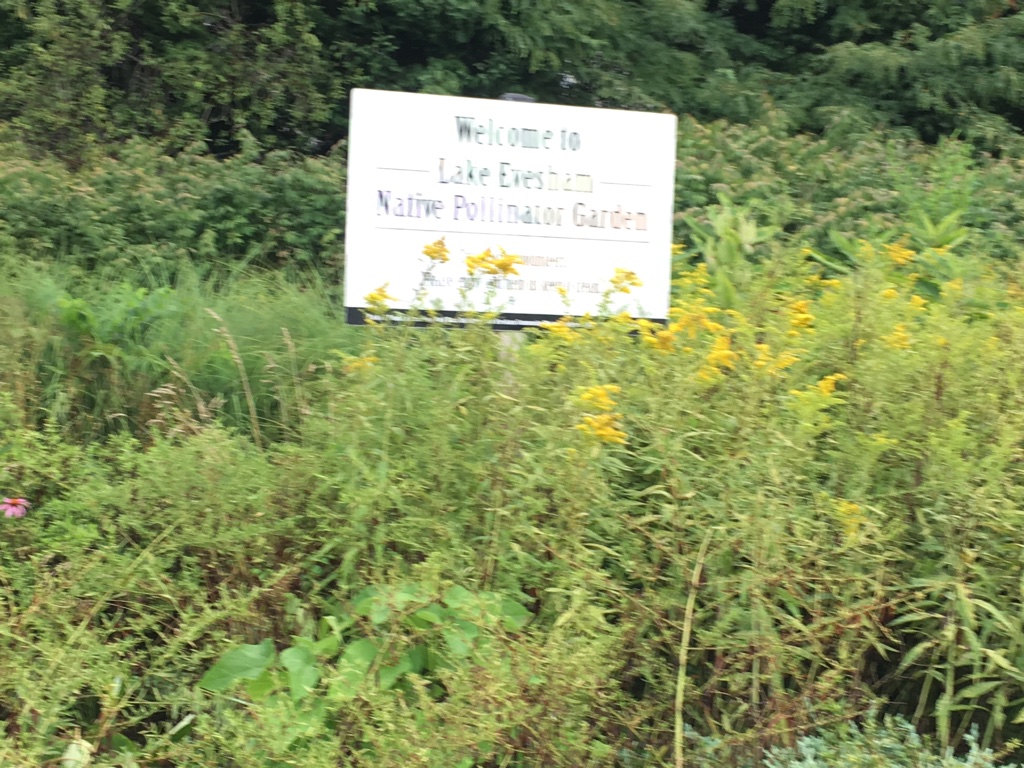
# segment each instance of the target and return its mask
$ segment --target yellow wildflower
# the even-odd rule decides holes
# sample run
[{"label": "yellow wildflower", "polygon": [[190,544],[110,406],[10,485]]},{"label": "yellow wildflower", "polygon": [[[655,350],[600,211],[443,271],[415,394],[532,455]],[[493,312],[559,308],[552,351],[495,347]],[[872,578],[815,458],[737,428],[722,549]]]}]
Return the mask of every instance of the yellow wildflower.
[{"label": "yellow wildflower", "polygon": [[792,302],[789,306],[790,313],[790,323],[794,329],[807,328],[814,322],[815,317],[810,311],[810,301],[805,299]]},{"label": "yellow wildflower", "polygon": [[622,444],[626,443],[626,433],[621,430],[621,413],[602,413],[597,415],[584,415],[581,423],[577,424],[575,428],[603,442]]},{"label": "yellow wildflower", "polygon": [[557,337],[569,343],[576,341],[580,338],[580,333],[569,323],[572,323],[572,318],[564,317],[556,322],[544,322],[540,324],[540,327],[550,332]]},{"label": "yellow wildflower", "polygon": [[845,380],[848,378],[843,374],[839,373],[835,373],[822,378],[816,385],[822,395],[828,397],[834,394],[837,382],[841,380]]},{"label": "yellow wildflower", "polygon": [[889,287],[882,291],[880,295],[886,299],[894,299],[898,298],[899,294],[895,288]]},{"label": "yellow wildflower", "polygon": [[679,286],[690,286],[694,285],[701,286],[707,285],[708,281],[707,267],[705,263],[701,262],[690,271],[683,274],[675,281]]},{"label": "yellow wildflower", "polygon": [[441,263],[446,263],[449,259],[449,250],[445,243],[445,238],[443,237],[433,243],[424,247],[423,254],[432,260]]},{"label": "yellow wildflower", "polygon": [[344,364],[344,371],[351,374],[369,368],[380,360],[376,356],[368,355],[361,357],[346,357]]},{"label": "yellow wildflower", "polygon": [[753,365],[771,375],[775,375],[796,363],[800,359],[790,351],[782,351],[777,357],[773,358],[769,344],[763,343],[755,344],[755,348],[758,354],[757,358],[754,360]]},{"label": "yellow wildflower", "polygon": [[664,329],[657,332],[650,337],[653,341],[649,342],[658,350],[666,353],[671,351],[675,337],[675,333],[670,329]]},{"label": "yellow wildflower", "polygon": [[563,300],[568,298],[568,293],[567,289],[563,286],[557,286],[556,290],[560,296]]},{"label": "yellow wildflower", "polygon": [[964,286],[962,278],[957,278],[943,284],[942,289],[943,295],[949,293],[962,291]]},{"label": "yellow wildflower", "polygon": [[711,349],[706,358],[706,361],[709,366],[719,369],[727,368],[730,369],[734,368],[736,363],[739,359],[739,354],[731,349],[731,342],[729,337],[724,335],[716,338]]},{"label": "yellow wildflower", "polygon": [[599,385],[588,388],[581,394],[580,399],[584,402],[590,404],[598,410],[606,412],[611,412],[614,408],[617,402],[610,396],[621,392],[621,387],[614,385]]},{"label": "yellow wildflower", "polygon": [[480,272],[492,275],[518,275],[515,265],[525,263],[519,256],[508,254],[502,247],[500,256],[493,254],[490,248],[479,254],[468,256],[466,260],[467,269],[470,275]]},{"label": "yellow wildflower", "polygon": [[915,258],[915,252],[907,248],[902,243],[897,244],[890,244],[885,246],[886,253],[893,262],[899,266],[904,266]]},{"label": "yellow wildflower", "polygon": [[856,503],[846,500],[838,500],[836,507],[836,512],[843,526],[844,534],[849,538],[855,537],[866,520],[861,507]]},{"label": "yellow wildflower", "polygon": [[707,365],[702,365],[695,376],[700,380],[706,382],[713,382],[723,377],[722,373],[718,368]]},{"label": "yellow wildflower", "polygon": [[774,369],[779,371],[784,370],[799,361],[800,358],[788,351],[783,351],[776,359],[773,365]]},{"label": "yellow wildflower", "polygon": [[907,349],[911,347],[911,337],[908,332],[905,324],[901,323],[895,326],[892,333],[881,338],[890,346],[896,349]]},{"label": "yellow wildflower", "polygon": [[928,301],[919,295],[913,294],[910,299],[910,303],[913,308],[917,310],[924,310],[927,305]]},{"label": "yellow wildflower", "polygon": [[641,287],[642,283],[634,271],[616,268],[614,277],[610,281],[613,291],[627,294],[631,292],[631,287]]},{"label": "yellow wildflower", "polygon": [[672,246],[672,255],[675,256],[681,255],[685,249],[685,244],[673,243]]},{"label": "yellow wildflower", "polygon": [[772,361],[770,345],[762,343],[755,344],[756,351],[757,349],[758,356],[753,365],[758,368],[763,368],[768,366]]},{"label": "yellow wildflower", "polygon": [[396,300],[396,298],[387,293],[387,288],[389,284],[387,282],[364,297],[369,312],[373,314],[380,315],[385,314],[388,310],[387,302]]}]

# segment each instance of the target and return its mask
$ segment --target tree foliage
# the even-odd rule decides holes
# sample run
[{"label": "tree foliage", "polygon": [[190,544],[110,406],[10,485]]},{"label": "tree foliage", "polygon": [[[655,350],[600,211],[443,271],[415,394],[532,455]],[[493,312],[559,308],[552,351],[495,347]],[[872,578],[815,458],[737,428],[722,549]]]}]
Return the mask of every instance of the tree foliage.
[{"label": "tree foliage", "polygon": [[819,130],[838,125],[904,125],[930,140],[956,131],[989,149],[1017,145],[1024,122],[1024,21],[1013,0],[919,0],[898,4],[873,0],[585,0],[568,4],[556,0],[181,0],[0,0],[0,120],[13,122],[32,143],[77,158],[92,144],[141,135],[160,139],[173,150],[201,140],[217,151],[234,151],[243,128],[267,145],[321,152],[345,136],[348,90],[356,86],[493,97],[507,90],[525,91],[544,101],[669,110],[705,119],[755,120],[768,108],[783,108],[793,130]]}]

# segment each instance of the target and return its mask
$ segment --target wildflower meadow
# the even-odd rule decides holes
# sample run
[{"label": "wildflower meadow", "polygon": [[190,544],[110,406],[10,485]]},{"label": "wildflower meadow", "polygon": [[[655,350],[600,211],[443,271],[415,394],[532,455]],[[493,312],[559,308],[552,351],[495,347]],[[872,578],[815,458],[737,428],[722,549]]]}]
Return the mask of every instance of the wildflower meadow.
[{"label": "wildflower meadow", "polygon": [[[564,293],[565,317],[510,338],[487,323],[498,307],[467,307],[459,324],[407,323],[384,284],[367,297],[367,326],[345,325],[331,207],[337,160],[159,158],[143,146],[71,171],[11,144],[0,170],[0,280],[0,766],[321,768],[821,767],[988,768],[1024,759],[1024,289],[1020,277],[1024,171],[1014,159],[976,156],[962,146],[781,136],[774,128],[681,123],[671,313],[663,324],[609,311],[580,316]],[[279,189],[278,208],[305,222],[295,238],[245,208],[252,188]],[[516,273],[520,256],[498,250],[469,256],[464,272],[483,281]],[[625,263],[607,277],[607,307],[640,282]],[[442,240],[423,244],[422,273],[454,258]],[[218,198],[236,205],[234,218],[215,217]],[[317,204],[296,206],[295,187]]]}]

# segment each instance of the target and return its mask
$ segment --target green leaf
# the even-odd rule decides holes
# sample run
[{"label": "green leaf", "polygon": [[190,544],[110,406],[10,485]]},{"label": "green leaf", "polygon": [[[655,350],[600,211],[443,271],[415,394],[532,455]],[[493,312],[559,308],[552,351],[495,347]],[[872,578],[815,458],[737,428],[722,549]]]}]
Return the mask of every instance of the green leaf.
[{"label": "green leaf", "polygon": [[462,586],[456,585],[446,591],[444,597],[444,602],[449,608],[456,609],[472,603],[474,599],[473,594],[468,590]]},{"label": "green leaf", "polygon": [[243,645],[226,652],[203,676],[199,682],[200,687],[212,692],[224,692],[233,686],[239,679],[255,679],[270,666],[276,655],[272,641],[268,638],[255,645]]},{"label": "green leaf", "polygon": [[314,653],[306,647],[296,646],[287,649],[281,653],[281,663],[288,670],[290,691],[293,701],[299,701],[311,692],[319,682],[320,676]]},{"label": "green leaf", "polygon": [[397,665],[381,667],[378,674],[379,685],[382,690],[388,690],[393,687],[399,678],[403,675],[413,671],[413,664],[408,653],[402,655]]},{"label": "green leaf", "polygon": [[937,641],[929,639],[921,642],[908,651],[901,661],[897,669],[897,674],[907,669],[926,651],[934,647]]},{"label": "green leaf", "polygon": [[502,621],[504,626],[507,631],[513,631],[521,629],[530,621],[532,615],[526,608],[516,601],[509,598],[504,598],[501,605]]},{"label": "green leaf", "polygon": [[446,613],[445,609],[437,605],[429,605],[416,611],[407,618],[407,622],[416,629],[426,629],[432,626],[440,624],[444,622]]},{"label": "green leaf", "polygon": [[410,672],[415,673],[419,673],[426,669],[428,664],[429,658],[428,648],[422,644],[418,644],[407,651],[406,653],[410,661]]},{"label": "green leaf", "polygon": [[337,674],[330,687],[331,696],[344,700],[350,700],[355,698],[364,681],[377,654],[377,647],[371,640],[364,638],[355,641],[346,647],[338,663]]},{"label": "green leaf", "polygon": [[957,701],[978,699],[1003,684],[1003,682],[998,680],[989,680],[975,683],[957,692],[955,699]]},{"label": "green leaf", "polygon": [[332,657],[336,655],[340,648],[340,639],[336,636],[331,634],[316,642],[313,647],[314,653],[320,657]]}]

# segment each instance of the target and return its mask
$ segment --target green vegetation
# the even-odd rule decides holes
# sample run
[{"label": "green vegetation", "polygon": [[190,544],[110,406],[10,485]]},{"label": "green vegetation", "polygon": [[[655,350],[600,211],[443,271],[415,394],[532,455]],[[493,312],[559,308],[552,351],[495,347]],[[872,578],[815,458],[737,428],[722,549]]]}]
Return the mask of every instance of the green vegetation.
[{"label": "green vegetation", "polygon": [[[0,765],[75,768],[197,767],[650,768],[985,768],[1024,758],[1024,562],[1021,551],[1024,498],[1024,286],[1019,278],[1024,237],[1024,17],[1012,0],[884,2],[594,0],[468,3],[405,0],[231,3],[0,2],[0,497],[0,631]],[[477,322],[467,328],[345,327],[340,305],[348,90],[355,85],[491,97],[511,89],[556,102],[678,111],[680,118],[673,315],[664,327],[612,315],[526,333],[519,346]]]},{"label": "green vegetation", "polygon": [[[239,229],[292,199],[267,190],[303,180],[313,202],[336,161],[163,159],[140,147],[73,174],[10,148],[0,189],[24,215],[5,219],[0,314],[0,488],[33,504],[24,517],[4,519],[0,567],[0,762],[36,766],[92,750],[92,765],[643,766],[756,764],[834,765],[834,754],[862,754],[868,766],[940,765],[944,747],[1010,750],[1020,736],[1024,678],[1019,518],[1024,321],[1014,248],[1016,163],[972,158],[953,142],[934,148],[875,140],[841,166],[838,145],[754,129],[686,123],[681,138],[680,226],[691,244],[678,258],[672,323],[658,328],[613,316],[579,328],[558,322],[510,355],[490,329],[344,328],[333,283],[274,262],[253,244],[273,230]],[[933,748],[905,741],[900,727],[865,737],[843,725],[877,709],[899,715],[936,742]],[[302,232],[312,262],[336,246],[311,227]],[[225,249],[217,263],[198,249],[206,231]],[[176,197],[192,175],[211,181]],[[977,750],[967,764],[992,764]]]},{"label": "green vegetation", "polygon": [[300,2],[185,0],[161,3],[70,0],[61,3],[0,0],[0,115],[32,144],[77,161],[109,142],[143,135],[176,150],[204,141],[218,152],[234,152],[248,130],[266,145],[319,153],[345,137],[348,90],[357,86],[493,97],[505,91],[524,91],[546,101],[671,110],[706,120],[720,117],[748,123],[779,107],[791,130],[862,130],[883,124],[906,129],[930,141],[957,132],[986,149],[1019,154],[1024,123],[1024,20],[1014,0],[916,0],[896,4],[883,0],[605,0],[462,3],[439,0],[304,0]]}]

